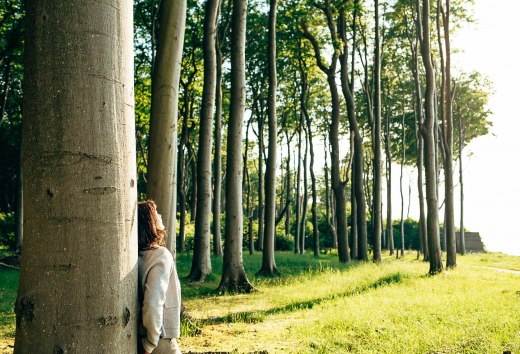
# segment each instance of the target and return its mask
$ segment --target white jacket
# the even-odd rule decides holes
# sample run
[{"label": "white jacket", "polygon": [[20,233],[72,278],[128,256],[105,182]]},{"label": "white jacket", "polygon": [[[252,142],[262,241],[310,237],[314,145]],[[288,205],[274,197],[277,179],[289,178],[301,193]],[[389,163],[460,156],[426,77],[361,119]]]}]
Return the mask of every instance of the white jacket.
[{"label": "white jacket", "polygon": [[[152,352],[159,342],[160,338],[178,338],[180,335],[180,324],[181,290],[175,265],[171,253],[164,247],[158,247],[158,248],[146,251],[140,251],[138,261],[139,285],[139,298],[141,305],[141,315],[140,332],[145,335],[142,341],[144,349],[148,352]],[[141,324],[144,328],[144,334],[141,326]]]}]

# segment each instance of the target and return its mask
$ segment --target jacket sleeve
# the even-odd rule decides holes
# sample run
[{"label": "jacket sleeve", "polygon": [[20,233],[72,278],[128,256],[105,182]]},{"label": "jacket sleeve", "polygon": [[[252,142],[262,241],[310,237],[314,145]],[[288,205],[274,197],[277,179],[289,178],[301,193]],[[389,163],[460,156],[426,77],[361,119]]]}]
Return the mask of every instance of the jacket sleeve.
[{"label": "jacket sleeve", "polygon": [[152,352],[159,342],[163,324],[164,306],[166,299],[166,293],[168,288],[170,275],[172,271],[173,263],[172,256],[163,251],[152,264],[146,277],[144,289],[144,297],[142,311],[143,325],[146,329],[147,335],[142,341],[144,349],[148,352]]}]

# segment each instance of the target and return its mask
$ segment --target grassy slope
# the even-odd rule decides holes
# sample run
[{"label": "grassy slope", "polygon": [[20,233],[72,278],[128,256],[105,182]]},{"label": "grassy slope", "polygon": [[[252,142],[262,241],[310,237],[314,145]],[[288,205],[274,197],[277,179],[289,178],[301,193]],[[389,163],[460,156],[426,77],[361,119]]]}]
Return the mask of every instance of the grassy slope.
[{"label": "grassy slope", "polygon": [[[386,257],[381,265],[355,263],[347,266],[338,264],[335,256],[324,256],[317,260],[308,255],[300,256],[281,252],[277,256],[277,264],[284,276],[272,279],[254,278],[253,274],[260,268],[261,254],[244,255],[245,268],[258,292],[248,295],[216,296],[212,293],[220,280],[217,275],[210,277],[207,284],[183,284],[183,297],[186,308],[202,332],[196,336],[191,325],[184,323],[180,344],[182,351],[229,351],[248,352],[266,350],[270,353],[303,353],[307,352],[330,353],[347,352],[364,353],[500,353],[505,350],[520,352],[520,274],[500,272],[492,268],[499,268],[520,271],[520,257],[512,257],[499,254],[471,255],[458,258],[459,268],[433,277],[427,276],[428,265],[413,259],[415,255],[409,254],[404,261]],[[17,277],[16,272],[0,271],[1,312],[0,317],[0,349],[7,340],[11,344],[14,333],[14,316],[11,311]],[[178,264],[180,276],[188,274],[191,260],[188,256],[178,255]],[[213,269],[220,273],[221,263],[214,259]]]}]

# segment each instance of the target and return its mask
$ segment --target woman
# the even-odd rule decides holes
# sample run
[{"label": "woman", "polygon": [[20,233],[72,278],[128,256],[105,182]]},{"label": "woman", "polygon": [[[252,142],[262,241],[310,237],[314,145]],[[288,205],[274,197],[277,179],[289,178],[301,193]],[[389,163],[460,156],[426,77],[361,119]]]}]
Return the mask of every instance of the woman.
[{"label": "woman", "polygon": [[138,262],[139,284],[139,298],[141,306],[141,320],[139,325],[140,343],[143,354],[181,353],[175,338],[180,337],[180,324],[181,290],[174,261],[171,253],[164,247],[165,230],[160,214],[158,214],[156,205],[152,200],[138,202],[138,239],[139,255]]}]

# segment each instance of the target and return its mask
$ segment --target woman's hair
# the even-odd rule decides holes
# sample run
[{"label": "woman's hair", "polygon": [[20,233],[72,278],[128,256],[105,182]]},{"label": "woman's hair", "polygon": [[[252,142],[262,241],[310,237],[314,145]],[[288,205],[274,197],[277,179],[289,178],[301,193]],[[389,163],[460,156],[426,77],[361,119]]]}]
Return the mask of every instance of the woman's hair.
[{"label": "woman's hair", "polygon": [[138,202],[138,249],[141,251],[157,248],[159,246],[165,246],[165,233],[164,226],[160,223],[155,202],[151,200]]}]

